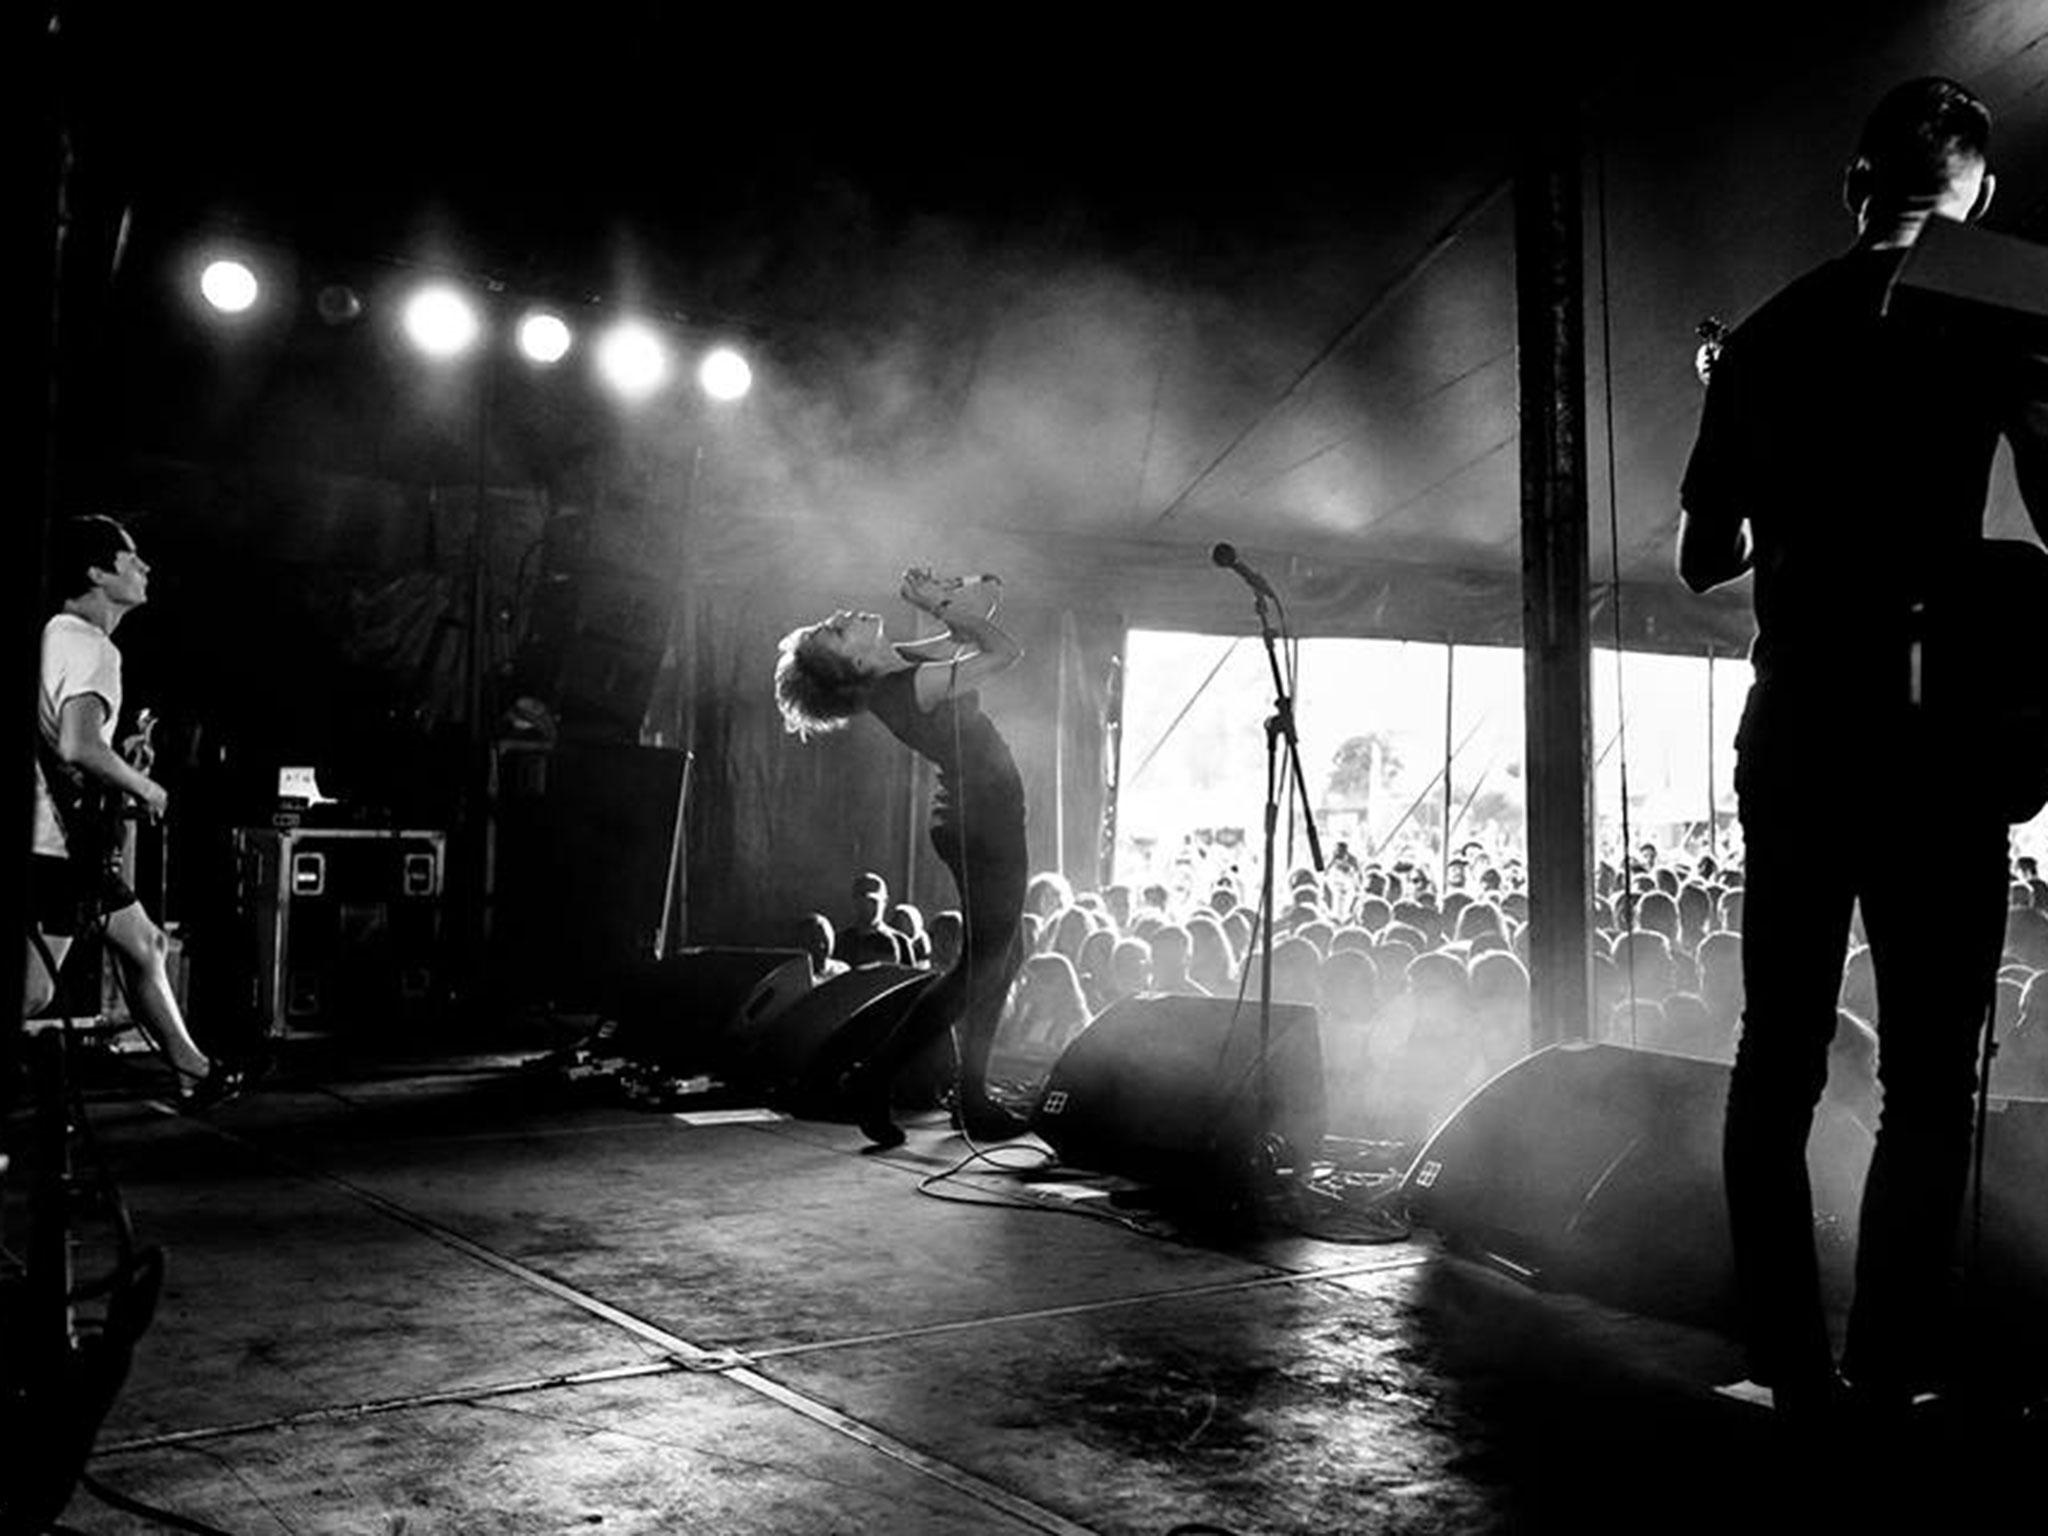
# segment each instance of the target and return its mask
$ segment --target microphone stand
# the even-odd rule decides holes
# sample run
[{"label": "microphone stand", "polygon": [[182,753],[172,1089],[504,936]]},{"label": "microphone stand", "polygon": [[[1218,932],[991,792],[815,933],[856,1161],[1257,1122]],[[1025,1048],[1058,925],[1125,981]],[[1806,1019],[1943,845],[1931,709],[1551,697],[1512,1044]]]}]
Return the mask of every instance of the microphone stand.
[{"label": "microphone stand", "polygon": [[1259,1016],[1258,1103],[1261,1131],[1270,1131],[1276,1120],[1270,1069],[1273,937],[1275,920],[1275,874],[1281,743],[1285,743],[1289,772],[1300,801],[1312,865],[1320,875],[1324,863],[1300,757],[1293,702],[1289,694],[1277,651],[1277,635],[1265,591],[1254,587],[1255,601],[1275,696],[1273,713],[1265,720],[1265,761],[1266,795],[1263,830],[1262,922]]}]

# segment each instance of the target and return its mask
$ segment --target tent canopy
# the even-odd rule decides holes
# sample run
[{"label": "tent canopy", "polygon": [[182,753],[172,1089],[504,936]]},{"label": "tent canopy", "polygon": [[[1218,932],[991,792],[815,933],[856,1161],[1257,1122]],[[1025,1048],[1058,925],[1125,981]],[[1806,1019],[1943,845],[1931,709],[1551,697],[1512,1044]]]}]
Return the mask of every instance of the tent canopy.
[{"label": "tent canopy", "polygon": [[[1519,629],[1519,496],[1511,177],[1533,97],[1583,102],[1593,573],[1636,644],[1726,651],[1748,634],[1743,590],[1694,600],[1671,575],[1676,489],[1698,412],[1694,325],[1709,314],[1733,321],[1853,233],[1836,195],[1861,116],[1889,84],[1919,72],[1956,75],[1989,99],[2004,186],[1993,223],[2023,233],[2048,228],[2048,91],[2041,90],[2048,3],[1899,4],[1666,9],[1653,36],[1622,7],[1459,9],[1394,23],[1375,9],[1340,36],[1303,16],[1204,41],[1075,24],[1055,37],[759,32],[610,4],[440,18],[348,7],[317,37],[256,18],[79,23],[69,41],[76,150],[103,224],[125,209],[126,428],[137,447],[179,458],[212,449],[438,482],[541,483],[557,504],[654,506],[695,521],[694,574],[748,585],[797,561],[806,582],[866,597],[907,561],[1015,573],[1140,623],[1250,623],[1243,592],[1207,555],[1228,540],[1280,585],[1304,630],[1513,641]],[[432,389],[405,378],[377,321],[391,287],[430,268],[491,282],[496,306],[546,298],[586,321],[636,308],[674,320],[691,345],[736,338],[754,358],[759,387],[739,408],[710,408],[685,388],[631,414],[594,397],[572,407],[521,378],[435,434]],[[291,303],[345,281],[370,303],[354,326],[311,323],[247,356],[198,330],[150,267],[226,230],[290,261]],[[1992,529],[2025,525],[2002,473]]]}]

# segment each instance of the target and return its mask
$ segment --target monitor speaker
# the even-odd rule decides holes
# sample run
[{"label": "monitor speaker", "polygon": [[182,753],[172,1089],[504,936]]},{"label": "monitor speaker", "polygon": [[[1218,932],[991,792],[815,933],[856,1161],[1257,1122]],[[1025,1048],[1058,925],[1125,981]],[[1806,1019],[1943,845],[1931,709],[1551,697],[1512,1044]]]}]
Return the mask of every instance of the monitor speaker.
[{"label": "monitor speaker", "polygon": [[802,950],[742,948],[686,948],[639,971],[618,1003],[619,1027],[610,1044],[619,1055],[674,1073],[694,1073],[721,1069],[732,1039],[758,1030],[813,990],[809,956]]},{"label": "monitor speaker", "polygon": [[864,1045],[871,1045],[906,1012],[913,1001],[935,978],[932,972],[894,964],[875,964],[847,970],[816,985],[810,993],[764,1024],[737,1031],[730,1039],[729,1064],[734,1076],[777,1097],[806,1096],[806,1090],[830,1086],[829,1079],[853,1064]]},{"label": "monitor speaker", "polygon": [[492,784],[490,924],[493,988],[508,997],[574,1007],[602,1000],[620,975],[633,973],[667,949],[672,937],[679,844],[688,786],[688,753],[628,744],[514,742],[496,745]]},{"label": "monitor speaker", "polygon": [[1326,1114],[1317,1010],[1303,1005],[1272,1005],[1269,1048],[1261,1058],[1259,1008],[1227,998],[1155,994],[1115,1002],[1069,1043],[1048,1079],[1031,1126],[1067,1164],[1120,1175],[1203,1200],[1234,1204],[1252,1195],[1262,1172],[1281,1162],[1304,1165],[1322,1143]]},{"label": "monitor speaker", "polygon": [[513,664],[517,692],[541,698],[551,706],[564,738],[629,743],[638,739],[660,672],[675,609],[675,594],[666,584],[636,571],[583,568],[545,571],[534,588],[530,625]]},{"label": "monitor speaker", "polygon": [[2037,1396],[2048,1387],[2048,1204],[2041,1193],[2048,1188],[2048,1100],[1990,1099],[1985,1120],[1981,1215],[1974,1200],[1965,1209],[1960,1238],[1961,1270],[1977,1282],[1970,1299],[1977,1324],[1994,1343],[1989,1353],[2015,1375],[2025,1377]]},{"label": "monitor speaker", "polygon": [[[1721,1168],[1721,1137],[1730,1068],[1725,1063],[1609,1044],[1556,1046],[1532,1054],[1486,1083],[1452,1113],[1424,1144],[1404,1178],[1411,1213],[1457,1249],[1539,1286],[1594,1298],[1647,1314],[1724,1326],[1735,1321],[1734,1277]],[[1845,1112],[1824,1101],[1808,1149],[1819,1252],[1828,1287],[1840,1293],[1852,1276],[1857,1204],[1872,1142],[1867,1129]]]}]

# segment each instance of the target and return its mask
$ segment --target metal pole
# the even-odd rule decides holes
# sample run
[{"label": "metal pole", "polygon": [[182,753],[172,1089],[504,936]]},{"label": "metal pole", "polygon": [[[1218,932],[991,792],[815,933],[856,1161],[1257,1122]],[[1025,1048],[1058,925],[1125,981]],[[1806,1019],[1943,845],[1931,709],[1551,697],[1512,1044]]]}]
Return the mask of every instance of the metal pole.
[{"label": "metal pole", "polygon": [[1535,103],[1515,184],[1517,302],[1526,734],[1527,738],[1532,1044],[1585,1039],[1590,1035],[1591,761],[1588,514],[1580,150],[1576,104],[1553,96]]},{"label": "metal pole", "polygon": [[1455,690],[1455,642],[1447,637],[1445,644],[1446,669],[1442,788],[1442,813],[1440,845],[1439,903],[1449,887],[1450,842],[1453,798],[1452,777],[1455,752],[1453,741]]},{"label": "metal pole", "polygon": [[[43,273],[47,282],[17,284],[9,301],[14,341],[6,362],[8,418],[27,449],[13,463],[7,537],[6,655],[0,670],[8,679],[8,729],[15,743],[3,771],[8,824],[12,828],[0,878],[4,910],[26,915],[30,907],[29,879],[37,722],[32,707],[39,667],[40,631],[48,612],[44,558],[59,474],[56,455],[64,277],[64,204],[69,182],[69,152],[57,97],[58,62],[46,7],[24,6],[15,9],[10,73],[18,132],[10,141],[19,148],[13,196],[17,215],[7,226],[18,269]],[[0,1112],[16,1101],[22,1035],[18,1008],[0,1034]],[[17,1001],[24,996],[28,945],[13,936],[0,963],[0,996]]]},{"label": "metal pole", "polygon": [[1707,818],[1709,853],[1719,865],[1718,849],[1717,804],[1715,767],[1716,763],[1715,676],[1718,649],[1710,643],[1708,653],[1706,713],[1707,733],[1706,765],[1707,771]]},{"label": "metal pole", "polygon": [[1067,869],[1065,815],[1065,773],[1071,729],[1068,681],[1068,671],[1073,652],[1076,648],[1074,618],[1071,610],[1062,610],[1056,665],[1056,722],[1053,745],[1053,844],[1052,867],[1064,876]]}]

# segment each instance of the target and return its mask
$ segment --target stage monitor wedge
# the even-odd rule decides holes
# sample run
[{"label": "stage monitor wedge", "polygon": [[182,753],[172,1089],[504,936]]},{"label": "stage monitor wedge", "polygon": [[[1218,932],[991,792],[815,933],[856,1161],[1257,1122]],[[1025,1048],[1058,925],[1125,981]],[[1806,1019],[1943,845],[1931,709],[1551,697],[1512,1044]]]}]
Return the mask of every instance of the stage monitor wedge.
[{"label": "stage monitor wedge", "polygon": [[[1719,1150],[1730,1068],[1723,1062],[1610,1044],[1554,1046],[1534,1053],[1492,1078],[1447,1117],[1417,1154],[1404,1180],[1412,1215],[1454,1247],[1543,1288],[1583,1295],[1650,1315],[1715,1324],[1732,1323],[1736,1303]],[[1833,1103],[1822,1104],[1808,1150],[1820,1260],[1833,1285],[1845,1284],[1852,1264],[1856,1213],[1871,1144],[1869,1132]]]},{"label": "stage monitor wedge", "polygon": [[687,1074],[722,1070],[734,1039],[762,1027],[810,993],[813,985],[808,954],[794,949],[692,947],[641,968],[626,987],[618,1009],[620,1027],[613,1043],[619,1055],[669,1072]]},{"label": "stage monitor wedge", "polygon": [[1261,1066],[1259,1009],[1255,1001],[1188,995],[1144,995],[1115,1002],[1072,1040],[1053,1068],[1031,1126],[1068,1165],[1125,1176],[1166,1190],[1225,1205],[1241,1203],[1257,1170],[1274,1153],[1304,1167],[1320,1147],[1327,1119],[1317,1010],[1301,1004],[1273,1004],[1268,1058]]}]

